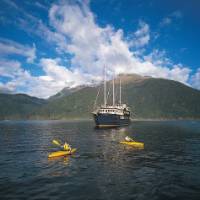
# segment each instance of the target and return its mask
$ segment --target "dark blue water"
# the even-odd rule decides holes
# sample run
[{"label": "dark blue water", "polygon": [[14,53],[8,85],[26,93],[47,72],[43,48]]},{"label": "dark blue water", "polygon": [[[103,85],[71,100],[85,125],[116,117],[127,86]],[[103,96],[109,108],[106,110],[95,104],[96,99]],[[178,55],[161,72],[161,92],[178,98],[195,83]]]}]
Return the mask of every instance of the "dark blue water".
[{"label": "dark blue water", "polygon": [[[127,128],[112,129],[102,130],[94,129],[93,122],[35,121],[5,121],[0,123],[0,199],[55,199],[84,200],[89,199],[93,200],[100,199],[112,200],[124,199],[149,199],[153,200],[160,199],[164,200],[173,199],[195,200],[200,199],[200,122],[194,121],[141,122],[134,122]],[[73,156],[66,158],[59,158],[52,160],[48,160],[47,155],[52,151],[56,150],[56,147],[51,144],[52,139],[60,139],[64,141],[68,141],[72,146],[78,148],[77,152]],[[137,140],[145,143],[145,149],[136,149],[119,144],[119,142],[127,135],[132,136]]]}]

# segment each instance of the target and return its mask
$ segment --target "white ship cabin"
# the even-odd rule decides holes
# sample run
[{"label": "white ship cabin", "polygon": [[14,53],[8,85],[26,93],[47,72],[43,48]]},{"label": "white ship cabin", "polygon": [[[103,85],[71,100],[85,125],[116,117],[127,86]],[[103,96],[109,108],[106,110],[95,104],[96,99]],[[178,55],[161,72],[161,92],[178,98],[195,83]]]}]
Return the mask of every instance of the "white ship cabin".
[{"label": "white ship cabin", "polygon": [[125,105],[127,104],[123,104],[119,105],[110,106],[106,105],[108,106],[103,105],[98,109],[98,113],[105,114],[113,114],[124,115],[124,109],[127,111],[129,111],[129,108]]}]

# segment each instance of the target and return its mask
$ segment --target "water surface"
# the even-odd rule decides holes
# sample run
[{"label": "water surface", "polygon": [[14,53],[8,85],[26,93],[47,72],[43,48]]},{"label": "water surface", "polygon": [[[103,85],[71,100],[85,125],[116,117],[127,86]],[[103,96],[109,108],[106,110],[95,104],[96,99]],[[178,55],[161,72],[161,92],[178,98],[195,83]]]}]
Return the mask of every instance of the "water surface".
[{"label": "water surface", "polygon": [[[71,200],[88,199],[94,200],[97,199],[115,200],[122,199],[145,199],[158,200],[178,199],[193,200],[200,199],[200,122],[194,121],[176,121],[154,122],[133,122],[129,127],[114,129],[95,129],[92,121],[79,121],[75,122],[57,121],[2,121],[0,124],[0,199],[67,199]],[[73,156],[66,158],[60,158],[49,160],[47,157],[49,153],[58,149],[50,142],[54,139],[60,139],[64,141],[68,141],[72,146],[77,148],[77,152]],[[145,149],[136,149],[119,144],[127,134],[137,140],[145,143]]]}]

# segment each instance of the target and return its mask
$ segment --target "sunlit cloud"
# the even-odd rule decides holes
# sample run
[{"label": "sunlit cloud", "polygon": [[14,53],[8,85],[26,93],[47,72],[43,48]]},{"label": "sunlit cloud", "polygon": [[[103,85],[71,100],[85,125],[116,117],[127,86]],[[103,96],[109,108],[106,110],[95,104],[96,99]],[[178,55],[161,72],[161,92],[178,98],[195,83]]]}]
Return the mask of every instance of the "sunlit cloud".
[{"label": "sunlit cloud", "polygon": [[178,10],[177,10],[173,12],[168,15],[161,20],[160,25],[162,27],[171,25],[172,23],[177,21],[181,19],[183,16],[182,12],[181,12]]},{"label": "sunlit cloud", "polygon": [[0,38],[0,54],[1,56],[10,55],[19,55],[27,58],[27,62],[32,63],[36,57],[36,47],[34,43],[32,47],[26,45],[23,45],[14,41],[6,39]]},{"label": "sunlit cloud", "polygon": [[191,78],[191,83],[195,88],[200,89],[200,68],[198,68],[196,72]]},{"label": "sunlit cloud", "polygon": [[[10,72],[5,70],[6,63],[2,63],[2,69],[1,76],[7,77],[11,73],[12,76],[10,81],[0,85],[8,90],[9,83],[11,91],[23,92],[35,96],[45,98],[55,94],[65,87],[75,87],[79,85],[89,85],[95,83],[99,83],[102,79],[102,75],[103,67],[106,66],[108,78],[112,78],[113,74],[126,73],[132,73],[159,78],[165,78],[179,81],[185,84],[189,84],[191,69],[187,66],[180,63],[173,63],[168,57],[166,51],[158,49],[154,49],[147,55],[145,49],[151,42],[151,28],[149,24],[141,20],[138,20],[138,28],[130,34],[126,35],[124,30],[115,28],[109,24],[101,26],[96,22],[95,17],[90,8],[88,2],[84,2],[74,3],[70,1],[60,1],[62,2],[52,4],[49,12],[48,25],[43,23],[41,20],[33,16],[24,14],[30,20],[32,25],[25,19],[20,18],[20,22],[19,26],[30,33],[35,34],[40,37],[50,45],[54,45],[57,53],[57,58],[52,58],[48,56],[39,58],[38,66],[42,71],[44,75],[33,76],[29,71],[23,70],[24,66],[18,62],[13,65],[19,75],[17,77],[14,72]],[[18,54],[26,57],[28,63],[32,61],[36,58],[36,46],[25,46],[14,42],[7,41],[8,47],[2,45],[2,50],[3,54]],[[68,57],[68,64],[63,64],[60,54]],[[198,80],[197,75],[193,77],[193,84],[196,88],[196,80]],[[175,13],[169,17],[180,17],[180,13]],[[11,60],[8,62],[15,62]]]}]

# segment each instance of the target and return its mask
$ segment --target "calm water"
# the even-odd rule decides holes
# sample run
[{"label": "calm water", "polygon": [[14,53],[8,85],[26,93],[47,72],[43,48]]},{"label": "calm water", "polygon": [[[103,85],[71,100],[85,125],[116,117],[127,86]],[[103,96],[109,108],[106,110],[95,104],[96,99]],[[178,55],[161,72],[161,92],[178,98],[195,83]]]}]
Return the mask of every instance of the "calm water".
[{"label": "calm water", "polygon": [[[8,121],[6,122],[0,122],[0,199],[57,199],[82,200],[111,199],[115,200],[120,199],[126,200],[127,199],[182,199],[187,200],[200,199],[200,122],[194,121],[143,122],[133,122],[129,127],[125,128],[101,130],[95,129],[92,122],[36,121]],[[60,158],[52,160],[47,160],[48,153],[57,149],[54,145],[51,144],[52,139],[60,139],[68,142],[78,149],[77,153],[68,158]],[[145,143],[145,149],[143,150],[122,146],[119,142],[127,135],[132,136],[137,140]]]}]

